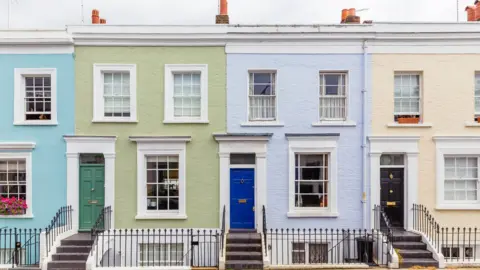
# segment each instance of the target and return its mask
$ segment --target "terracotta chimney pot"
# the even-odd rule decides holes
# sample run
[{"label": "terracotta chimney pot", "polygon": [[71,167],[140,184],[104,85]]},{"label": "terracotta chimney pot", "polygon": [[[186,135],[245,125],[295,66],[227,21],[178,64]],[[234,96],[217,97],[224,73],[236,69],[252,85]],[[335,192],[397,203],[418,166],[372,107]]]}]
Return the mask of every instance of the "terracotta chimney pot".
[{"label": "terracotta chimney pot", "polygon": [[93,10],[92,11],[92,24],[98,24],[100,23],[99,12],[99,11],[95,9]]},{"label": "terracotta chimney pot", "polygon": [[346,19],[346,18],[348,15],[348,9],[342,9],[341,18],[341,23],[344,23]]},{"label": "terracotta chimney pot", "polygon": [[216,24],[229,24],[228,8],[228,4],[227,0],[220,0],[220,14],[216,16]]}]

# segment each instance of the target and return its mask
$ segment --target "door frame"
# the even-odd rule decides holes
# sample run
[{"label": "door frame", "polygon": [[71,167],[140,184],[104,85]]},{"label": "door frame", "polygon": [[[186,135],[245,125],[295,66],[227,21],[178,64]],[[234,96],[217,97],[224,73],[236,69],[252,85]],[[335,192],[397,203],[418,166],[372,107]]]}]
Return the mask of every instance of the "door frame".
[{"label": "door frame", "polygon": [[[370,207],[368,212],[370,213],[370,229],[375,228],[376,221],[373,211],[375,205],[380,205],[380,156],[383,154],[403,154],[406,161],[404,171],[404,228],[408,230],[413,230],[413,204],[418,204],[418,176],[419,156],[418,143],[421,136],[369,136],[370,150],[370,171]],[[364,216],[368,217],[368,214]]]},{"label": "door frame", "polygon": [[263,231],[263,217],[262,208],[264,205],[267,209],[267,144],[272,134],[266,133],[261,134],[214,134],[214,138],[219,144],[220,170],[220,188],[219,223],[221,227],[223,215],[223,209],[225,206],[225,229],[229,231],[230,225],[230,168],[236,168],[243,167],[246,165],[230,165],[230,154],[255,153],[255,227],[258,233]]},{"label": "door frame", "polygon": [[[406,174],[406,165],[405,167],[406,160],[406,156],[402,154],[404,159],[404,165],[389,165],[391,166],[385,165],[380,165],[380,170],[383,169],[403,169],[403,177],[402,181],[403,189],[403,202],[402,200],[403,208],[403,216],[402,218],[405,226],[405,220],[407,212],[406,202],[407,196],[406,191],[405,193],[406,187],[406,180],[405,182]],[[381,177],[379,178],[380,186],[381,188]],[[379,189],[380,195],[379,194],[381,200],[381,193]],[[389,153],[387,154],[391,154],[393,153]],[[388,153],[383,153],[386,154]]]},{"label": "door frame", "polygon": [[[115,136],[81,136],[67,135],[63,137],[66,142],[67,170],[67,205],[72,206],[72,229],[77,232],[79,228],[79,207],[80,181],[79,177],[80,159],[79,160],[80,154],[103,154],[105,162],[104,166],[105,168],[105,199],[104,206],[110,206],[114,214],[114,206],[115,196],[114,192],[115,166],[115,144],[117,137]],[[112,215],[111,224],[111,229],[115,228],[114,223],[114,215]]]},{"label": "door frame", "polygon": [[[103,167],[104,171],[104,184],[105,182],[105,164],[82,164],[79,162],[79,196],[80,194],[81,190],[80,187],[81,183],[80,174],[80,169],[82,166],[89,167]],[[81,210],[80,199],[81,201],[80,195],[79,198],[79,209],[78,213],[79,219],[78,225],[79,223],[79,231],[80,229],[80,214]],[[105,206],[105,196],[106,192],[104,187],[104,195],[103,193],[104,201],[104,208]],[[84,231],[90,231],[88,230],[81,230]]]},{"label": "door frame", "polygon": [[[256,222],[256,217],[257,205],[256,207],[257,196],[256,169],[256,164],[233,164],[235,165],[230,165],[229,172],[229,180],[231,184],[230,172],[231,174],[231,169],[253,169],[254,171],[254,180],[253,178],[254,184],[254,203],[255,211],[254,224],[254,228],[258,227],[257,226]],[[229,189],[229,198],[230,200],[231,190],[231,189]],[[229,203],[229,209],[227,210],[230,210],[231,205]],[[230,227],[230,218],[229,221],[229,226],[227,227]]]}]

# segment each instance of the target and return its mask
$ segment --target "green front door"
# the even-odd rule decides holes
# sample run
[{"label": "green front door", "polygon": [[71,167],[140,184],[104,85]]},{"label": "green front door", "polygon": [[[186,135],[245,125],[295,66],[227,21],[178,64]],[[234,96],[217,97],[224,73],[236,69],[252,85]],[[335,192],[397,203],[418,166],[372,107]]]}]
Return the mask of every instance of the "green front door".
[{"label": "green front door", "polygon": [[97,218],[103,209],[104,207],[104,165],[90,164],[86,165],[80,165],[80,197],[79,226],[79,230],[84,231],[90,230],[94,225]]}]

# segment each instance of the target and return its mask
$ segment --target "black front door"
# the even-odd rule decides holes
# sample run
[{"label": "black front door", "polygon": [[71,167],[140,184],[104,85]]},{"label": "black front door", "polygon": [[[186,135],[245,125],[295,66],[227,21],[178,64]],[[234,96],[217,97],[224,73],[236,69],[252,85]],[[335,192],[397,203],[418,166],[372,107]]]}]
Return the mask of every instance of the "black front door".
[{"label": "black front door", "polygon": [[383,208],[393,227],[399,227],[403,228],[404,220],[404,168],[381,168],[380,174],[381,184],[381,205]]}]

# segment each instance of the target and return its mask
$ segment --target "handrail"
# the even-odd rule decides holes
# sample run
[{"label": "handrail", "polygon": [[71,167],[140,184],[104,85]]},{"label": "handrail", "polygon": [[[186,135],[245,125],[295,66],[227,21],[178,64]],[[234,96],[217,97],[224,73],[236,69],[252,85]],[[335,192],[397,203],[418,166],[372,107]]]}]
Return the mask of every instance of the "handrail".
[{"label": "handrail", "polygon": [[105,206],[99,214],[91,230],[91,235],[94,241],[92,243],[91,253],[93,256],[93,247],[97,240],[98,233],[107,230],[109,230],[111,225],[111,215],[112,209],[111,211],[111,206]]},{"label": "handrail", "polygon": [[[391,247],[393,247],[394,240],[393,231],[394,230],[391,224],[390,220],[383,209],[383,207],[379,205],[374,205],[374,211],[380,215],[379,217],[384,221],[387,228],[386,229],[387,252],[387,261],[391,261],[390,251]],[[375,229],[382,231],[381,224],[378,224],[379,227]],[[381,223],[380,219],[379,222]]]},{"label": "handrail", "polygon": [[222,217],[221,232],[221,243],[220,241],[221,254],[222,258],[224,255],[224,246],[225,229],[225,219],[226,211],[226,207],[224,204],[223,209]]},{"label": "handrail", "polygon": [[267,245],[267,227],[266,210],[265,205],[262,206],[263,222],[263,232],[264,242],[265,256],[268,256]]},{"label": "handrail", "polygon": [[440,226],[439,224],[425,206],[417,204],[413,204],[413,228],[418,231],[423,233],[432,241],[434,246],[436,242],[436,248],[438,252],[440,248],[440,238],[439,234],[441,229],[443,231],[443,226],[440,230]]},{"label": "handrail", "polygon": [[46,251],[47,257],[50,250],[58,235],[72,229],[72,206],[62,206],[56,213],[49,226],[47,226],[45,230],[46,238],[46,242],[47,246]]}]

